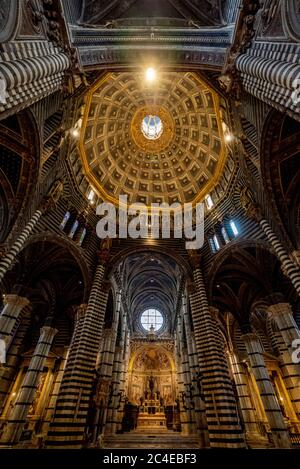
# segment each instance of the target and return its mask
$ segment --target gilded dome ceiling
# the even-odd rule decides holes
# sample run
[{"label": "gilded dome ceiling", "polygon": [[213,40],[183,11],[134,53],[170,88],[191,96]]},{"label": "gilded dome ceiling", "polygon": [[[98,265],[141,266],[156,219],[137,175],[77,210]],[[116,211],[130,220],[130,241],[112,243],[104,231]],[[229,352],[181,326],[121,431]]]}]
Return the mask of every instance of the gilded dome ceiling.
[{"label": "gilded dome ceiling", "polygon": [[127,195],[129,203],[140,202],[148,204],[154,203],[195,202],[202,199],[217,182],[225,163],[225,147],[223,138],[218,96],[195,73],[175,72],[162,72],[151,85],[145,82],[144,73],[122,73],[108,73],[91,89],[86,99],[79,147],[85,173],[90,183],[102,198],[117,203],[119,195]]}]

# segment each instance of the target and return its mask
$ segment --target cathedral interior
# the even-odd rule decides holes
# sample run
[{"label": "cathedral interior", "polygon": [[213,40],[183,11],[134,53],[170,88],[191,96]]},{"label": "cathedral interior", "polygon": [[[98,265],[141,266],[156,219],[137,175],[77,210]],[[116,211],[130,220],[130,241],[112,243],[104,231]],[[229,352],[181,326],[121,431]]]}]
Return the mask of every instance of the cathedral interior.
[{"label": "cathedral interior", "polygon": [[[298,0],[0,0],[0,448],[63,449],[100,448],[300,448],[300,9]],[[170,236],[129,237],[121,236],[121,224],[132,220],[131,212],[117,222],[118,233],[101,240],[98,235],[99,207],[109,203],[120,214],[120,197],[135,205],[169,204],[177,207],[201,205],[205,216],[203,245],[196,249],[187,249],[188,235],[176,236],[176,216],[170,219]]]}]

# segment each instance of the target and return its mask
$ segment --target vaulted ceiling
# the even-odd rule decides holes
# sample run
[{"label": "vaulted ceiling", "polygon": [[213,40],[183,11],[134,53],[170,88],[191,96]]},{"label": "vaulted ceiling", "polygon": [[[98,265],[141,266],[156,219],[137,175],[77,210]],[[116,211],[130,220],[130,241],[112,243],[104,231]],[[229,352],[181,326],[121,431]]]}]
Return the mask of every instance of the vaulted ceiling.
[{"label": "vaulted ceiling", "polygon": [[[150,85],[145,82],[145,73],[141,72],[110,73],[100,80],[91,90],[87,96],[79,145],[79,150],[86,176],[91,184],[103,199],[112,201],[117,204],[119,195],[127,195],[129,203],[138,202],[147,204],[156,203],[193,202],[202,199],[217,182],[222,172],[226,158],[218,96],[194,72],[160,72],[155,82]],[[142,131],[143,119],[148,115],[155,115],[160,118],[163,126],[163,133],[155,140],[146,139]]]},{"label": "vaulted ceiling", "polygon": [[177,303],[178,303],[182,272],[175,261],[168,257],[157,253],[139,253],[128,257],[125,261],[122,267],[122,280],[124,296],[126,300],[133,331],[145,334],[140,321],[141,314],[148,308],[157,308],[162,314],[164,318],[164,323],[161,332],[165,332],[170,333],[174,327],[174,323]]},{"label": "vaulted ceiling", "polygon": [[128,1],[114,0],[84,0],[82,8],[80,23],[90,25],[105,25],[118,26],[123,25],[130,26],[142,24],[172,26],[185,24],[191,26],[193,21],[202,26],[209,25],[218,25],[223,23],[222,16],[221,0],[188,0],[184,1],[180,0],[126,0]]}]

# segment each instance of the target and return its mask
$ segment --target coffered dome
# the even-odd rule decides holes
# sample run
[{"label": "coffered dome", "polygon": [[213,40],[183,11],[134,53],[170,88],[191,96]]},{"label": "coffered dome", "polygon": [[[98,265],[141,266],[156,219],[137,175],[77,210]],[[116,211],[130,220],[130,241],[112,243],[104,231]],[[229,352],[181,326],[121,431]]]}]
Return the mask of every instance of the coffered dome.
[{"label": "coffered dome", "polygon": [[173,72],[160,73],[155,82],[151,84],[145,82],[143,73],[109,73],[92,88],[87,96],[79,145],[85,173],[90,183],[103,199],[117,203],[119,195],[128,195],[128,202],[157,203],[192,202],[200,200],[216,184],[225,162],[225,149],[223,140],[218,97],[195,73]]}]

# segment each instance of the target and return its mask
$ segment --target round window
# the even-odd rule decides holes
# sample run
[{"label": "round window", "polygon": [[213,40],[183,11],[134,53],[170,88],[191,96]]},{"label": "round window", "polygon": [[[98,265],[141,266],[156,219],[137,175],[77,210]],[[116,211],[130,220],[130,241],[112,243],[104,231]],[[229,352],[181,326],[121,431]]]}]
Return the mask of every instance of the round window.
[{"label": "round window", "polygon": [[149,308],[142,313],[141,318],[141,323],[144,329],[148,331],[149,331],[153,328],[154,331],[158,331],[162,328],[164,320],[162,315],[160,311],[156,309],[152,308]]}]

